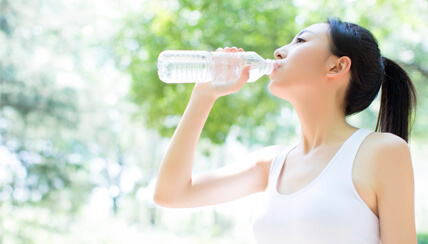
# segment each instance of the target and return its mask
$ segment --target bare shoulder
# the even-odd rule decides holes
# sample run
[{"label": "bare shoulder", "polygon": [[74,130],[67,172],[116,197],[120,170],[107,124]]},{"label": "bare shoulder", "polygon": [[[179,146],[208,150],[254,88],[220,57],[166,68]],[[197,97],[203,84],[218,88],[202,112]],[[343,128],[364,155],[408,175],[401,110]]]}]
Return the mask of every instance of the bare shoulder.
[{"label": "bare shoulder", "polygon": [[361,147],[365,154],[369,154],[372,157],[384,157],[389,155],[393,155],[405,153],[409,151],[408,143],[400,137],[396,135],[391,133],[387,133],[373,132],[368,135],[365,141]]},{"label": "bare shoulder", "polygon": [[373,174],[372,178],[374,187],[379,191],[382,188],[387,186],[388,182],[394,181],[397,173],[399,172],[411,174],[412,170],[412,165],[410,151],[407,142],[398,136],[391,133],[383,133],[373,132],[366,138],[360,149],[361,155],[367,165],[369,165]]},{"label": "bare shoulder", "polygon": [[387,132],[372,132],[366,139],[368,142],[375,143],[371,146],[375,146],[377,145],[381,147],[385,147],[387,148],[399,146],[406,146],[407,148],[407,142],[400,137],[394,134]]}]

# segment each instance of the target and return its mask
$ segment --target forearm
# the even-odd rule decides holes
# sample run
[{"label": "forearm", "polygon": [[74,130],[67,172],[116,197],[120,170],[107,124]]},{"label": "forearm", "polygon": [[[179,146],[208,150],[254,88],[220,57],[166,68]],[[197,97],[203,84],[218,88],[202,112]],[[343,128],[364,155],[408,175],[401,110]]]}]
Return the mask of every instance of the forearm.
[{"label": "forearm", "polygon": [[155,192],[155,201],[170,203],[174,201],[185,189],[191,185],[193,163],[196,151],[198,141],[205,123],[215,100],[199,94],[192,94],[188,105],[175,131],[168,148],[161,163],[158,175]]}]

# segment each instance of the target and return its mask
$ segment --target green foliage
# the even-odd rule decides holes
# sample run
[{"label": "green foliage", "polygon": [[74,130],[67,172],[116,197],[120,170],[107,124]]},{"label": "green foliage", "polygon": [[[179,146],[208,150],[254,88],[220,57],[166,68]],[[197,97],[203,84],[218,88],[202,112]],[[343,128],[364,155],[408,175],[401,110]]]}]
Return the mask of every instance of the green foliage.
[{"label": "green foliage", "polygon": [[418,244],[428,244],[428,233],[421,233],[420,234],[419,233],[417,237],[418,241]]},{"label": "green foliage", "polygon": [[[134,101],[141,106],[141,115],[147,127],[156,129],[162,136],[171,137],[187,104],[193,85],[189,84],[165,84],[160,81],[157,74],[156,61],[160,52],[173,49],[186,50],[214,50],[218,47],[233,46],[241,47],[248,51],[255,51],[265,58],[273,58],[273,51],[289,42],[300,30],[313,23],[325,21],[328,16],[337,16],[346,21],[356,22],[372,30],[379,39],[382,46],[386,46],[384,53],[393,58],[401,58],[391,46],[397,47],[400,52],[411,56],[411,50],[418,50],[411,59],[404,60],[403,63],[415,64],[419,67],[427,67],[426,59],[427,47],[421,41],[421,36],[417,35],[419,42],[402,38],[397,38],[396,25],[405,26],[411,34],[424,28],[420,22],[404,13],[402,4],[398,9],[395,2],[380,1],[367,7],[367,3],[359,1],[306,1],[302,4],[295,1],[258,1],[239,0],[231,2],[223,1],[200,1],[156,2],[148,2],[144,3],[151,12],[129,15],[123,29],[116,38],[115,49],[121,63],[126,59],[130,64],[122,67],[131,74],[133,79],[131,94]],[[291,105],[274,98],[267,89],[267,76],[252,84],[246,85],[238,94],[221,98],[216,103],[204,128],[202,138],[208,138],[214,143],[224,143],[232,125],[236,124],[243,128],[239,139],[250,144],[258,142],[266,144],[275,142],[270,136],[265,140],[251,138],[246,130],[251,130],[258,126],[262,126],[265,134],[273,134],[274,128],[266,127],[268,115],[275,120],[280,118],[280,110]],[[406,8],[422,14],[421,10],[416,8],[417,3],[408,4]],[[285,132],[291,130],[286,126],[280,127]],[[418,129],[418,134],[427,133]],[[393,22],[389,19],[397,16]],[[392,11],[382,11],[388,8]],[[422,83],[417,79],[416,84]]]}]

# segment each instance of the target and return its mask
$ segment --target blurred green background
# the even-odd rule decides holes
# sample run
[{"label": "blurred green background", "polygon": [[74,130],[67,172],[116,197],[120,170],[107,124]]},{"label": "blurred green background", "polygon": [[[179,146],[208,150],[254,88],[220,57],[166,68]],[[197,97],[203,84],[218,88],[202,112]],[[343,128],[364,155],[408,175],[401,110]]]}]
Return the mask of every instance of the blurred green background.
[{"label": "blurred green background", "polygon": [[[190,209],[169,209],[157,206],[152,201],[155,179],[163,155],[188,101],[193,84],[165,84],[157,78],[156,60],[160,52],[167,49],[214,50],[218,47],[236,46],[248,51],[255,51],[265,58],[273,58],[273,51],[289,42],[302,29],[314,23],[326,21],[327,16],[337,16],[343,20],[357,23],[371,30],[378,39],[383,55],[399,62],[410,74],[417,88],[419,99],[416,120],[409,144],[412,154],[415,176],[416,223],[420,243],[428,243],[428,209],[428,166],[426,162],[428,155],[428,108],[427,104],[428,52],[428,2],[424,0],[359,0],[304,0],[282,1],[239,0],[229,1],[181,0],[0,0],[0,243],[253,243],[251,215],[260,198],[259,193],[226,204]],[[233,162],[245,154],[261,147],[274,144],[292,145],[299,139],[299,120],[290,104],[275,97],[267,91],[268,78],[264,77],[254,83],[248,84],[238,93],[218,99],[203,131],[195,160],[194,173],[208,171]],[[355,126],[374,130],[379,106],[379,98],[367,110],[348,119]]]}]

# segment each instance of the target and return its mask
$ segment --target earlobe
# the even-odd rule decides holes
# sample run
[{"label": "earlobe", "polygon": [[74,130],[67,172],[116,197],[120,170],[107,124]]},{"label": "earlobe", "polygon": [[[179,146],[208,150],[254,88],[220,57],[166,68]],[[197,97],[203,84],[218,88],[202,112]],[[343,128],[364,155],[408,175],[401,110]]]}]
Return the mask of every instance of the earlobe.
[{"label": "earlobe", "polygon": [[342,56],[342,57],[336,59],[334,63],[330,68],[328,72],[328,76],[340,76],[347,73],[350,69],[351,67],[351,63],[352,63],[350,58],[346,56]]}]

